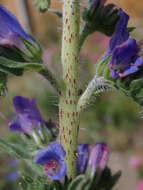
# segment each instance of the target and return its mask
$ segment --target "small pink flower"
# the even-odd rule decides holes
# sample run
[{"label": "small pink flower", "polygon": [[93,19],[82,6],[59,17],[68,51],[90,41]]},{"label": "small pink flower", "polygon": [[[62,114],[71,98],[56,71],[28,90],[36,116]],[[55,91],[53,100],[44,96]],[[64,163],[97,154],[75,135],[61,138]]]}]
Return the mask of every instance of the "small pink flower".
[{"label": "small pink flower", "polygon": [[[133,158],[132,156],[129,162],[130,167],[135,169],[139,169],[140,168],[142,164],[142,160],[137,156],[133,156]],[[143,189],[142,188],[142,190],[143,190]]]}]

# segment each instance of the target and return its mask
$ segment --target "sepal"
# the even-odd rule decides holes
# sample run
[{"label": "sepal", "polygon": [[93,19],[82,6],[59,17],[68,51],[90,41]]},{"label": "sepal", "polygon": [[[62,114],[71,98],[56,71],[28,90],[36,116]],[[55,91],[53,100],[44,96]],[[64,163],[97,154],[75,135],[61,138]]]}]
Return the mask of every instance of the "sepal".
[{"label": "sepal", "polygon": [[42,50],[41,46],[38,41],[36,41],[31,35],[31,37],[33,41],[29,41],[24,38],[20,37],[19,37],[25,47],[24,48],[20,50],[20,49],[17,48],[17,50],[19,50],[19,53],[24,57],[25,61],[31,62],[35,62],[40,63],[41,61],[42,54]]},{"label": "sepal", "polygon": [[24,70],[29,70],[29,69],[37,71],[41,71],[39,70],[43,69],[43,65],[39,63],[33,63],[35,62],[31,63],[25,62],[15,61],[8,59],[4,57],[0,56],[0,71],[6,74],[12,74],[17,76],[21,76],[23,74]]}]

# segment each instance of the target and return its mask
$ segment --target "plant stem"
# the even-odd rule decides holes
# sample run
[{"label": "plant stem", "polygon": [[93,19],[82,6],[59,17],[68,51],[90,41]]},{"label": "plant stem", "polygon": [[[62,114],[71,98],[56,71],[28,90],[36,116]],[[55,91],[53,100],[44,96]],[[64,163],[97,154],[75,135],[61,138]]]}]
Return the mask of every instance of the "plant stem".
[{"label": "plant stem", "polygon": [[56,79],[52,73],[49,69],[46,68],[42,70],[38,73],[40,74],[46,79],[47,79],[57,92],[59,93],[60,89],[59,85]]},{"label": "plant stem", "polygon": [[96,96],[98,94],[102,92],[110,89],[111,91],[111,88],[104,79],[103,77],[98,77],[95,75],[88,85],[86,89],[82,95],[81,96],[78,102],[77,109],[77,110],[79,113],[84,110],[85,110],[87,106],[91,103],[92,97],[92,96]]},{"label": "plant stem", "polygon": [[61,60],[62,58],[63,76],[63,84],[60,96],[59,97],[59,111],[60,133],[60,140],[66,152],[66,154],[67,174],[69,178],[73,178],[75,177],[76,169],[76,161],[77,143],[78,129],[79,119],[77,110],[78,92],[78,88],[77,84],[78,80],[78,63],[79,41],[79,25],[80,21],[79,6],[79,1],[77,0],[64,0],[63,9],[63,25],[62,48],[62,55]]}]

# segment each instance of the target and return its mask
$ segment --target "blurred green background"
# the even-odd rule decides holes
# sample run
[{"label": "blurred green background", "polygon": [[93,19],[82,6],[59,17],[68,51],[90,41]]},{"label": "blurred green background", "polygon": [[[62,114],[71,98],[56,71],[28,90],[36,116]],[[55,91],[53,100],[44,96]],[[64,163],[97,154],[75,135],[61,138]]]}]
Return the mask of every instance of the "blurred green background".
[{"label": "blurred green background", "polygon": [[[109,164],[113,168],[113,172],[122,169],[123,173],[118,185],[114,189],[121,189],[132,190],[136,188],[137,178],[135,171],[129,167],[128,162],[131,155],[139,155],[143,160],[143,127],[142,129],[143,122],[142,117],[143,113],[141,108],[123,94],[117,91],[115,92],[107,92],[94,100],[92,104],[81,116],[79,142],[83,142],[94,143],[98,141],[106,141],[110,147],[111,151],[111,156]],[[12,119],[14,116],[12,105],[12,100],[13,96],[18,95],[30,97],[35,97],[41,112],[46,120],[50,118],[54,120],[58,123],[58,115],[57,96],[55,92],[48,82],[39,75],[31,72],[27,72],[21,78],[13,77],[9,77],[8,84],[8,94],[4,97],[0,97],[0,137],[4,139],[17,140],[18,134],[10,133],[8,127],[8,121]],[[43,58],[50,69],[54,72],[57,77],[60,77],[61,68],[60,63],[60,50],[62,26],[62,22],[54,15],[50,13],[39,14],[35,7],[31,5],[34,1],[30,0],[25,1],[26,13],[27,18],[23,16],[24,9],[21,9],[20,4],[23,0],[1,0],[0,2],[12,11],[19,19],[25,30],[33,33],[42,44],[44,51]],[[89,36],[84,45],[80,57],[79,71],[80,75],[79,88],[84,90],[90,80],[93,76],[96,62],[99,57],[106,49],[108,45],[109,38],[99,33],[92,34],[94,35]],[[122,8],[131,16],[130,23],[131,26],[136,26],[137,28],[132,34],[132,36],[139,40],[139,39],[143,38],[143,4],[142,0],[138,1],[134,0],[117,0],[113,1],[107,1],[117,3]],[[11,171],[15,171],[17,169],[9,164],[8,163],[10,157],[2,152],[0,152],[0,162],[1,166],[0,173],[0,190],[18,190],[18,181],[9,180],[7,176]],[[52,3],[52,8],[61,9],[61,2],[53,0]],[[81,9],[84,5],[84,2],[81,2]],[[6,120],[4,120],[2,115],[6,116]]]}]

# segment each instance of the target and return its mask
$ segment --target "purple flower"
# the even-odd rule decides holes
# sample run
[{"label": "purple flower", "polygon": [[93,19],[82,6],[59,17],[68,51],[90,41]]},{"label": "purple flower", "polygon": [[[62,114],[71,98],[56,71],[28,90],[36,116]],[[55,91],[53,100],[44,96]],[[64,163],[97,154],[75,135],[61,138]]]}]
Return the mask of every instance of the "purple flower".
[{"label": "purple flower", "polygon": [[14,181],[18,179],[19,175],[19,174],[16,170],[14,171],[9,172],[9,174],[7,176],[7,180],[10,181]]},{"label": "purple flower", "polygon": [[107,162],[109,158],[109,150],[106,144],[107,143],[98,143],[91,149],[90,156],[89,154],[88,166],[92,167],[91,168],[91,176],[94,176],[94,174],[97,170],[99,176],[104,169],[105,169]]},{"label": "purple flower", "polygon": [[34,161],[34,162],[39,164],[44,165],[44,172],[46,176],[48,176],[49,179],[54,180],[59,180],[63,178],[66,174],[66,163],[65,165],[64,159],[66,154],[63,148],[59,142],[52,142],[43,150],[39,151],[37,155],[35,156]]},{"label": "purple flower", "polygon": [[89,144],[80,144],[78,145],[78,149],[77,164],[77,173],[81,173],[80,174],[84,173],[87,167],[87,165],[89,154]]},{"label": "purple flower", "polygon": [[140,69],[139,66],[143,65],[143,60],[139,55],[140,48],[139,47],[137,44],[135,39],[129,38],[129,39],[120,45],[116,46],[114,50],[111,58],[109,62],[109,66],[110,72],[113,78],[121,78],[129,75],[130,74],[137,72]]},{"label": "purple flower", "polygon": [[128,19],[129,21],[129,16],[120,9],[119,12],[120,18],[116,26],[116,28],[114,33],[109,43],[109,45],[108,50],[106,56],[110,54],[112,54],[112,56],[109,62],[109,67],[111,76],[116,79],[119,78],[125,77],[129,75],[138,71],[140,66],[143,65],[143,59],[139,56],[140,48],[135,39],[129,38],[129,33],[127,29]]},{"label": "purple flower", "polygon": [[19,162],[18,159],[12,157],[9,161],[9,163],[8,164],[13,167],[16,167],[17,166]]},{"label": "purple flower", "polygon": [[30,99],[25,97],[19,96],[15,96],[13,99],[13,103],[16,114],[17,114],[16,119],[9,123],[9,129],[15,132],[19,132],[32,133],[33,131],[31,126],[34,126],[39,132],[40,128],[40,123],[44,125],[45,124],[37,107],[35,101],[35,99]]},{"label": "purple flower", "polygon": [[115,30],[109,43],[108,52],[108,54],[112,52],[116,46],[121,44],[126,41],[129,37],[129,33],[127,29],[128,19],[129,21],[129,17],[125,12],[124,13],[122,9],[119,9],[118,15],[119,13],[120,18],[117,23],[116,26]]},{"label": "purple flower", "polygon": [[13,46],[21,47],[22,45],[22,43],[19,37],[21,37],[29,41],[30,39],[31,43],[33,41],[31,37],[26,33],[25,32],[16,18],[11,12],[0,4],[0,36],[0,45],[7,46]]}]

